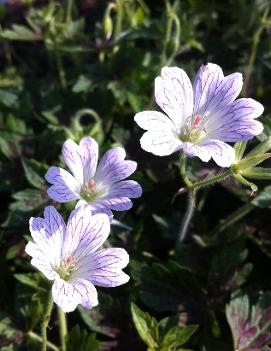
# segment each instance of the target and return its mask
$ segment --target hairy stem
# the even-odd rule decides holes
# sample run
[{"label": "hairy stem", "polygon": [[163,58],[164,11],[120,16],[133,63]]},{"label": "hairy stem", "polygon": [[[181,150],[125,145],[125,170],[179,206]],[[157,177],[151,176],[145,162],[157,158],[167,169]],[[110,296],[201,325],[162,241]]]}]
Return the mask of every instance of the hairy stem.
[{"label": "hairy stem", "polygon": [[67,328],[67,324],[66,315],[64,311],[59,307],[58,306],[58,311],[59,323],[60,331],[61,349],[62,351],[66,351],[66,346]]},{"label": "hairy stem", "polygon": [[185,183],[188,188],[192,187],[193,183],[190,180],[186,174],[186,157],[184,153],[181,153],[180,164],[180,173]]},{"label": "hairy stem", "polygon": [[232,174],[231,170],[229,170],[225,172],[216,176],[200,181],[196,182],[189,186],[189,188],[194,190],[197,189],[207,186],[215,184],[216,182],[220,182],[224,180],[230,176],[232,175]]},{"label": "hairy stem", "polygon": [[52,311],[53,306],[53,302],[51,294],[51,291],[50,291],[48,299],[48,301],[45,314],[43,318],[42,325],[42,351],[46,351],[47,349],[47,329],[50,319]]}]

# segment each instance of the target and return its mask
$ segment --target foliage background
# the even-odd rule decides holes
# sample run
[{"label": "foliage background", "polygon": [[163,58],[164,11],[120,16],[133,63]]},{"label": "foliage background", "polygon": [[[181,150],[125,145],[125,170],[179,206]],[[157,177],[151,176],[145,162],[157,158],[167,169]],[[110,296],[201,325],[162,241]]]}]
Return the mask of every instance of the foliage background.
[{"label": "foliage background", "polygon": [[[90,311],[80,308],[69,316],[69,350],[146,350],[146,346],[138,335],[131,316],[130,305],[132,301],[160,321],[161,336],[172,326],[198,325],[198,329],[185,345],[187,350],[233,350],[230,328],[226,319],[225,307],[233,297],[248,294],[254,305],[259,295],[270,301],[270,277],[268,270],[271,255],[270,216],[271,196],[267,181],[256,182],[261,191],[251,196],[251,191],[232,181],[201,191],[189,237],[179,257],[174,257],[174,245],[185,207],[185,195],[178,196],[172,203],[173,195],[183,186],[178,169],[178,155],[160,158],[147,153],[140,149],[139,139],[142,132],[133,121],[134,114],[145,109],[156,108],[153,97],[154,79],[164,65],[176,65],[185,69],[192,79],[202,62],[214,62],[222,66],[225,73],[243,72],[245,85],[241,95],[252,97],[264,104],[266,110],[262,120],[266,127],[261,141],[270,135],[271,52],[269,0],[234,0],[212,1],[198,0],[160,1],[126,0],[30,1],[9,0],[0,2],[0,209],[0,272],[1,288],[0,311],[0,350],[38,350],[39,344],[34,335],[38,334],[49,284],[31,266],[24,252],[25,243],[29,236],[28,225],[29,216],[40,216],[44,206],[52,203],[46,194],[47,185],[43,177],[49,165],[63,164],[60,155],[63,142],[69,137],[78,142],[82,136],[89,135],[97,139],[100,145],[101,154],[114,145],[124,145],[129,158],[138,161],[138,171],[133,178],[139,181],[144,190],[142,198],[135,200],[133,210],[115,215],[117,219],[132,227],[132,231],[113,226],[110,243],[127,249],[132,260],[127,271],[131,276],[130,284],[114,289],[99,289],[100,306]],[[213,163],[203,164],[192,158],[189,169],[190,178],[203,178],[218,171]],[[57,322],[51,322],[49,337],[52,342],[58,343]],[[53,204],[67,217],[73,205]],[[178,343],[162,350],[181,350]],[[254,139],[248,147],[257,143]],[[149,333],[153,335],[153,323]],[[148,350],[159,350],[156,346]]]}]

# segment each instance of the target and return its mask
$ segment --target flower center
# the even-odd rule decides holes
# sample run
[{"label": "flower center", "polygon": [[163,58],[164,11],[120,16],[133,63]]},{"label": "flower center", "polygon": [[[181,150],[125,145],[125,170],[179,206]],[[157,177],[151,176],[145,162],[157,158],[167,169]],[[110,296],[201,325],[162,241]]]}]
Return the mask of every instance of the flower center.
[{"label": "flower center", "polygon": [[190,142],[194,144],[198,143],[202,140],[206,133],[204,128],[202,124],[202,116],[200,115],[195,115],[186,125],[183,130],[179,137],[181,141],[186,142]]},{"label": "flower center", "polygon": [[83,185],[80,192],[80,196],[85,200],[88,202],[93,201],[98,196],[97,187],[95,181],[92,179],[91,178],[88,182]]},{"label": "flower center", "polygon": [[75,265],[74,258],[70,255],[63,260],[58,271],[58,273],[61,279],[65,280],[69,280],[68,279],[73,271],[74,271]]}]

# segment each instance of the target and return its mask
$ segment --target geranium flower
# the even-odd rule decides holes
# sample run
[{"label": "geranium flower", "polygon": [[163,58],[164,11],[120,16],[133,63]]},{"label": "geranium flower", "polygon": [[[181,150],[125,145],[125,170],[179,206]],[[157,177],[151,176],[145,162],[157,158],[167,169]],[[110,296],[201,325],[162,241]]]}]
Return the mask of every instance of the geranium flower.
[{"label": "geranium flower", "polygon": [[228,167],[234,162],[234,149],[225,142],[231,142],[247,140],[261,133],[263,129],[262,123],[254,120],[263,113],[263,106],[255,100],[247,98],[236,99],[242,88],[243,81],[241,73],[234,73],[224,77],[222,70],[217,64],[208,63],[200,68],[196,76],[193,86],[184,70],[176,67],[163,67],[160,76],[155,79],[155,98],[157,103],[166,114],[155,111],[146,111],[136,114],[135,120],[139,126],[147,131],[140,140],[142,148],[147,151],[159,156],[169,155],[181,149],[188,156],[198,156],[202,161],[207,162],[212,158],[219,166]]},{"label": "geranium flower", "polygon": [[129,278],[122,270],[129,263],[129,257],[126,251],[120,248],[109,248],[96,251],[106,240],[110,231],[110,223],[107,214],[97,214],[92,216],[90,206],[83,205],[72,212],[69,218],[66,226],[62,218],[53,206],[45,207],[44,218],[30,218],[30,231],[34,242],[29,242],[26,246],[25,252],[32,257],[31,264],[37,268],[50,280],[54,280],[52,288],[52,293],[53,301],[66,312],[71,312],[80,304],[86,308],[92,308],[98,304],[97,292],[94,285],[105,287],[115,287],[128,282]]},{"label": "geranium flower", "polygon": [[113,148],[105,153],[97,168],[98,152],[98,143],[92,138],[88,137],[84,137],[78,145],[73,141],[69,139],[64,143],[62,151],[63,157],[72,174],[61,168],[53,166],[49,168],[45,176],[46,180],[53,185],[47,191],[48,195],[54,200],[61,203],[79,199],[77,206],[88,203],[91,208],[102,212],[106,209],[120,211],[131,209],[132,205],[130,198],[137,198],[141,196],[142,192],[141,186],[136,182],[132,180],[123,180],[132,174],[136,169],[138,163],[128,160],[124,160],[126,154],[124,149],[120,147]]}]

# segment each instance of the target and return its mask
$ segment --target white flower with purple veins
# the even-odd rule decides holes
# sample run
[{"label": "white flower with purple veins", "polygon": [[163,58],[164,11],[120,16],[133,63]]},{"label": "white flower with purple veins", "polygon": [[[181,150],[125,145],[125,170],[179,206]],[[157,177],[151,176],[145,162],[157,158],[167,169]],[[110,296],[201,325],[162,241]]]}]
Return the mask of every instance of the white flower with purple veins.
[{"label": "white flower with purple veins", "polygon": [[54,280],[52,288],[52,293],[53,301],[66,312],[71,312],[80,304],[86,308],[92,308],[98,304],[97,293],[95,285],[103,287],[115,287],[128,282],[129,278],[122,270],[129,263],[129,257],[126,251],[120,248],[109,248],[96,251],[106,240],[110,231],[110,224],[108,216],[104,214],[91,215],[90,206],[81,206],[72,212],[66,225],[61,217],[54,207],[50,206],[45,208],[44,214],[44,218],[30,218],[30,230],[34,242],[29,242],[25,250],[28,255],[32,256],[31,264],[37,268],[50,280]]},{"label": "white flower with purple veins", "polygon": [[225,143],[247,140],[261,133],[264,125],[254,119],[263,114],[263,106],[255,100],[248,98],[242,98],[235,100],[241,91],[243,82],[241,73],[234,73],[224,77],[221,67],[215,64],[209,63],[200,67],[195,79],[193,86],[184,70],[176,67],[163,67],[160,76],[155,79],[155,96],[156,102],[165,113],[154,111],[146,111],[136,114],[135,120],[139,126],[147,131],[141,139],[141,146],[145,150],[159,156],[167,156],[181,149],[188,156],[198,156],[202,161],[207,162],[212,158],[219,166],[228,167],[234,162],[234,151],[232,147]]},{"label": "white flower with purple veins", "polygon": [[74,200],[79,200],[78,206],[88,203],[94,210],[99,211],[108,210],[112,215],[111,210],[121,211],[130,209],[132,205],[130,198],[137,198],[141,196],[142,192],[141,186],[136,182],[132,180],[123,180],[131,175],[136,169],[138,163],[128,160],[124,160],[126,155],[125,150],[120,147],[113,148],[105,153],[97,168],[98,152],[98,144],[92,137],[84,137],[78,145],[73,141],[69,139],[64,143],[62,151],[63,157],[65,162],[72,174],[61,168],[53,166],[49,168],[45,176],[46,180],[53,185],[48,190],[48,195],[54,200],[62,203]]}]

